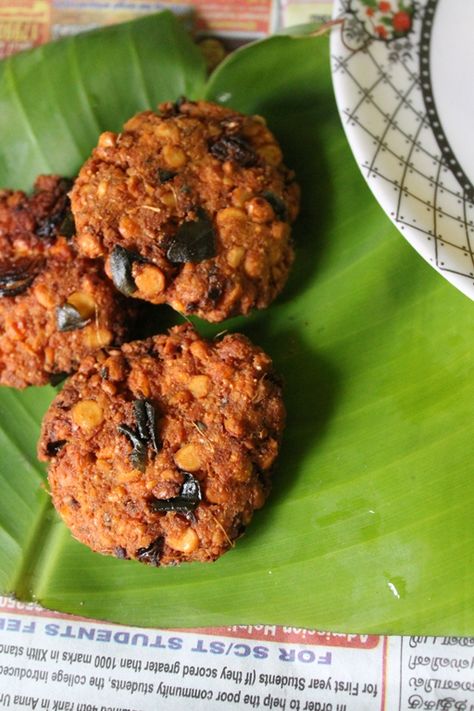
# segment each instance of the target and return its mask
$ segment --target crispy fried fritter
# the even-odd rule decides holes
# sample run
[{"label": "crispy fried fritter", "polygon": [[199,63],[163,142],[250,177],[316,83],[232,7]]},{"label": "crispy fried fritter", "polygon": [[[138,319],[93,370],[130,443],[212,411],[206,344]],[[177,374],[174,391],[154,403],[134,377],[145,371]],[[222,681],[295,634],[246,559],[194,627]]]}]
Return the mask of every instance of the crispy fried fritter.
[{"label": "crispy fried fritter", "polygon": [[157,565],[170,565],[188,561],[213,561],[230,548],[246,527],[255,509],[262,507],[269,490],[270,470],[277,455],[284,422],[281,385],[268,356],[242,335],[227,335],[221,341],[206,342],[188,325],[173,328],[168,334],[126,344],[120,349],[101,352],[83,362],[79,371],[69,379],[45,416],[39,448],[39,458],[49,461],[49,479],[54,505],[76,538],[98,552]]},{"label": "crispy fried fritter", "polygon": [[104,272],[101,261],[79,257],[63,233],[72,229],[67,192],[71,183],[56,176],[40,176],[35,185],[35,191],[31,197],[20,191],[4,190],[0,192],[0,383],[18,388],[49,383],[52,376],[73,371],[87,354],[105,346],[122,342],[126,332],[125,322],[128,312],[124,298],[117,292]]},{"label": "crispy fried fritter", "polygon": [[283,165],[281,149],[261,117],[244,115],[211,103],[185,101],[160,105],[161,114],[148,111],[138,114],[126,123],[121,134],[103,133],[91,157],[82,168],[71,194],[72,207],[77,227],[78,250],[87,257],[107,257],[107,269],[118,288],[128,294],[157,304],[166,303],[179,311],[215,321],[268,306],[284,286],[293,258],[289,225],[297,216],[300,192],[292,172]]}]

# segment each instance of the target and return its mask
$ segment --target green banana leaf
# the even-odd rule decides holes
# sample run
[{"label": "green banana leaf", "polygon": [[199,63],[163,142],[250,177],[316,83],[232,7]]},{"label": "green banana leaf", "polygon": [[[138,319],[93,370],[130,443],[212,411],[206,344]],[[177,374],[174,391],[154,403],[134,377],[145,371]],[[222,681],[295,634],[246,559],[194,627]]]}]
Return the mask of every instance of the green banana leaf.
[{"label": "green banana leaf", "polygon": [[[285,293],[268,310],[218,326],[242,331],[270,353],[286,381],[288,424],[271,496],[265,508],[257,513],[245,537],[218,562],[162,570],[100,556],[74,541],[51,507],[43,470],[34,457],[40,421],[54,393],[52,387],[21,392],[0,388],[0,589],[23,600],[35,599],[46,607],[102,619],[152,626],[194,626],[248,623],[278,623],[348,632],[474,635],[473,585],[474,581],[472,388],[472,308],[470,302],[436,274],[402,239],[371,196],[350,153],[336,111],[331,87],[327,41],[321,38],[277,36],[233,53],[206,82],[204,64],[192,43],[169,12],[62,41],[0,63],[0,185],[28,188],[41,170],[74,175],[103,129],[117,129],[131,113],[183,94],[216,100],[241,110],[264,114],[283,145],[287,163],[296,169],[303,192],[303,210],[295,231],[297,260]],[[209,336],[217,329],[201,322],[197,326]],[[174,320],[164,308],[161,327]]]}]

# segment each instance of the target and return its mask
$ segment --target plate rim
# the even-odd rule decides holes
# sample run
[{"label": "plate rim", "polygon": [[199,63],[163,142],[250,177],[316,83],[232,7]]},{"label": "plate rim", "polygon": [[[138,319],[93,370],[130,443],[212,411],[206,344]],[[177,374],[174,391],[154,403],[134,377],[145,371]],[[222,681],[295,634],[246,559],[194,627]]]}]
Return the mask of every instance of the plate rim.
[{"label": "plate rim", "polygon": [[[351,151],[364,178],[375,198],[391,221],[402,235],[430,266],[465,295],[474,301],[474,231],[469,213],[474,216],[473,196],[474,190],[453,152],[441,126],[432,95],[429,62],[431,41],[422,48],[422,38],[431,37],[431,30],[439,0],[420,0],[412,3],[414,13],[411,26],[403,39],[407,39],[414,58],[410,57],[411,77],[414,82],[418,103],[424,107],[420,125],[426,131],[431,132],[431,138],[439,153],[436,159],[438,166],[438,175],[433,180],[435,185],[433,205],[425,203],[431,207],[431,219],[424,222],[414,218],[410,221],[400,214],[400,200],[406,190],[405,175],[400,185],[397,180],[391,180],[398,195],[397,209],[393,210],[396,200],[390,198],[387,190],[374,178],[391,179],[387,176],[374,174],[372,166],[368,167],[366,141],[361,132],[361,124],[352,120],[350,109],[346,108],[351,94],[345,85],[347,66],[358,55],[371,55],[370,47],[385,62],[378,67],[381,74],[388,75],[391,60],[390,55],[402,41],[396,36],[386,39],[369,34],[365,25],[361,31],[363,41],[359,47],[347,45],[344,36],[348,21],[362,23],[354,3],[361,0],[335,0],[333,8],[333,20],[339,21],[330,34],[331,78],[339,114]],[[459,246],[448,239],[450,234],[440,230],[438,215],[443,216],[437,200],[439,186],[443,194],[445,187],[440,177],[441,170],[455,180],[457,191],[448,190],[462,207],[462,215],[457,218],[460,225],[464,226],[467,246]],[[353,81],[353,90],[364,94],[370,103],[376,105],[369,93],[369,87]],[[468,272],[462,270],[459,250],[470,259]],[[452,261],[449,266],[439,256],[440,247],[446,251]],[[398,124],[387,114],[389,126]],[[436,122],[440,123],[440,131],[436,130]]]}]

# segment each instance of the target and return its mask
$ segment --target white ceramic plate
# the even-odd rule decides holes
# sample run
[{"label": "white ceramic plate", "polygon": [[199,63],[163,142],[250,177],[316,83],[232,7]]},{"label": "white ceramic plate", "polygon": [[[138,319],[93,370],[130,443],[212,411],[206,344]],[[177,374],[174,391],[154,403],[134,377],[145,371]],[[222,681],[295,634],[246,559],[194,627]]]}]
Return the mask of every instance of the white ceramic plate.
[{"label": "white ceramic plate", "polygon": [[472,32],[474,25],[474,0],[456,0],[336,0],[334,17],[343,20],[331,33],[332,74],[339,111],[354,155],[373,193],[387,214],[413,247],[439,272],[465,294],[474,299],[474,83],[473,79],[474,51]]}]

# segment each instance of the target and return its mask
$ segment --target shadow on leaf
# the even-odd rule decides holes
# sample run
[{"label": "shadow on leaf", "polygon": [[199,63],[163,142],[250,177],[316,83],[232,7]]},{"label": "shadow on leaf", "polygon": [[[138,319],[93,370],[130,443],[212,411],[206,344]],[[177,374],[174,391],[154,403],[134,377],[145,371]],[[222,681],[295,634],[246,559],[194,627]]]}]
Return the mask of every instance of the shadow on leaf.
[{"label": "shadow on leaf", "polygon": [[[273,516],[274,507],[287,497],[298,479],[302,464],[306,461],[308,453],[315,450],[323,439],[329,423],[336,408],[339,389],[339,377],[334,367],[309,346],[296,330],[286,330],[268,337],[263,323],[254,323],[245,330],[247,336],[267,350],[272,356],[275,367],[284,378],[284,398],[287,411],[287,422],[280,454],[272,478],[272,490],[268,501],[263,510],[257,513],[249,528],[249,534],[245,537],[246,545],[254,545],[256,535],[266,530]],[[243,540],[237,547],[242,546]]]},{"label": "shadow on leaf", "polygon": [[329,236],[328,232],[332,203],[332,189],[327,158],[319,136],[315,128],[320,120],[320,109],[312,109],[286,115],[283,119],[280,114],[271,120],[271,127],[281,143],[286,162],[295,172],[297,181],[301,188],[301,205],[300,214],[293,228],[293,233],[295,252],[295,261],[287,284],[278,302],[283,303],[291,301],[306,288],[309,282],[314,279],[320,261],[327,245]]}]

